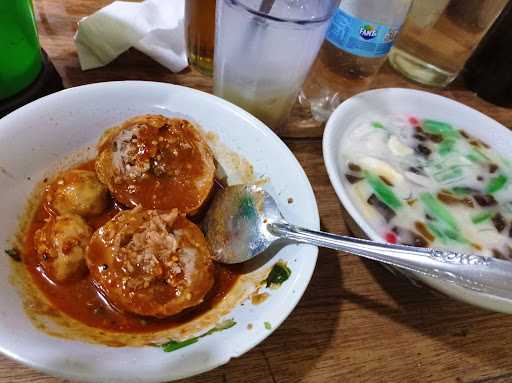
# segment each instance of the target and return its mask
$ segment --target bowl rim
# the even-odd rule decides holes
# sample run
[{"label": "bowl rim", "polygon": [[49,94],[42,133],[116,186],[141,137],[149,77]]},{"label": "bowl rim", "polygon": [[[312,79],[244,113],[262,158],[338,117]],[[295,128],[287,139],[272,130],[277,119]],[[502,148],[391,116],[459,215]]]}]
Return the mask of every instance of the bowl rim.
[{"label": "bowl rim", "polygon": [[[338,106],[327,121],[322,142],[323,156],[330,181],[340,201],[349,215],[369,239],[385,244],[385,239],[381,236],[370,225],[353,202],[342,182],[337,162],[337,152],[342,140],[346,139],[347,135],[341,134],[341,140],[335,141],[336,132],[344,128],[341,123],[345,114],[353,108],[358,108],[357,103],[367,99],[386,98],[391,96],[402,97],[408,102],[419,97],[425,97],[438,102],[445,103],[452,108],[457,108],[480,118],[495,129],[512,138],[512,132],[499,122],[479,111],[453,99],[426,91],[406,88],[378,88],[359,93],[349,98]],[[420,273],[406,271],[392,267],[396,270],[414,280],[418,280],[424,284],[452,298],[489,310],[512,314],[512,300],[505,299],[488,294],[478,292],[424,275]]]}]

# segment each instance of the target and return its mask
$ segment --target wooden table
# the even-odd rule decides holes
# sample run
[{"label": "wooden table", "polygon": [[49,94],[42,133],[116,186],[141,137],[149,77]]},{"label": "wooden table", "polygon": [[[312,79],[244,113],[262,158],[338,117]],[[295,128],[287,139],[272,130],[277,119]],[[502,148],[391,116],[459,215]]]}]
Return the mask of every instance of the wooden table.
[{"label": "wooden table", "polygon": [[[507,354],[512,348],[512,317],[485,311],[439,296],[426,289],[418,288],[392,275],[377,264],[349,256],[338,257],[334,251],[321,250],[317,267],[310,285],[296,309],[275,333],[252,351],[222,367],[188,380],[192,382],[266,383],[305,382],[311,383],[328,382],[508,382],[512,381],[512,358]],[[106,5],[111,0],[35,0],[42,44],[49,54],[68,87],[102,81],[134,79],[160,81],[211,91],[211,80],[192,70],[174,75],[139,52],[130,51],[105,68],[84,72],[80,70],[72,39],[78,19]],[[329,182],[323,162],[320,139],[286,139],[286,143],[302,164],[314,188],[320,211],[322,229],[336,233],[347,233],[342,208]],[[448,89],[438,92],[484,112],[507,126],[512,126],[512,110],[495,107],[479,99],[457,82]],[[0,382],[60,382],[0,356]],[[377,78],[374,87],[416,87],[385,66]],[[300,124],[301,109],[296,109],[290,125]]]}]

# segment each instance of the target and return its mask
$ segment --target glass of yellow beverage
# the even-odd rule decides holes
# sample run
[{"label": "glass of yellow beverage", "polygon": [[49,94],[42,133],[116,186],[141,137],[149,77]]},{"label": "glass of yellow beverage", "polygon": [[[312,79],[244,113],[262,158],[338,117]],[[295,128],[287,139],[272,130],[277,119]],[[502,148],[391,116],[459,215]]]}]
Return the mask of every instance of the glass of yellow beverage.
[{"label": "glass of yellow beverage", "polygon": [[215,12],[216,0],[187,0],[185,11],[185,25],[189,63],[202,73],[211,76],[213,69],[214,44],[215,36]]},{"label": "glass of yellow beverage", "polygon": [[416,0],[406,22],[402,29],[398,40],[389,55],[389,61],[395,69],[411,80],[424,84],[434,86],[445,86],[455,79],[469,57],[488,29],[509,0]]}]

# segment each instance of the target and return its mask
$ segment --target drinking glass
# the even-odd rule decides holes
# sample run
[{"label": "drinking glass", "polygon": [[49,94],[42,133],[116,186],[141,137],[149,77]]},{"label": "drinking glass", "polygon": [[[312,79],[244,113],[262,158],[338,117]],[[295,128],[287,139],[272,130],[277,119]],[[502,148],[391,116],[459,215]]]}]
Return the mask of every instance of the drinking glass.
[{"label": "drinking glass", "polygon": [[389,55],[389,62],[395,69],[410,79],[423,84],[442,87],[448,85],[458,74],[471,54],[486,32],[503,9],[509,0],[416,0],[407,20],[402,29],[398,40]]},{"label": "drinking glass", "polygon": [[216,0],[187,0],[185,11],[185,27],[187,39],[187,46],[189,63],[202,73],[211,76],[213,69],[214,44],[215,36],[215,10]]},{"label": "drinking glass", "polygon": [[215,53],[214,60],[214,93],[242,107],[260,119],[277,132],[286,120],[312,64],[323,41],[330,19],[339,1],[333,0],[217,0]]},{"label": "drinking glass", "polygon": [[2,52],[0,55],[0,100],[5,99],[18,93],[30,85],[38,76],[42,68],[42,55],[38,39],[33,9],[31,0],[0,0],[0,45]]}]

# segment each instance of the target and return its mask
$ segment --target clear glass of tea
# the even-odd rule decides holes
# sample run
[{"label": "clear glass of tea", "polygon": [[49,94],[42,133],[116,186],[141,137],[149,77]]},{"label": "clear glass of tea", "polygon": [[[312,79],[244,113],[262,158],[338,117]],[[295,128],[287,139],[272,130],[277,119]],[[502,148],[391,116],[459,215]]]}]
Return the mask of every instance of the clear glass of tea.
[{"label": "clear glass of tea", "polygon": [[189,64],[204,74],[212,76],[213,66],[215,31],[215,18],[216,0],[186,0],[185,17],[185,26]]},{"label": "clear glass of tea", "polygon": [[469,57],[496,18],[502,11],[509,0],[416,0],[406,22],[401,31],[399,38],[389,55],[390,64],[398,71],[411,80],[428,85],[442,87],[447,85],[455,79]]}]

